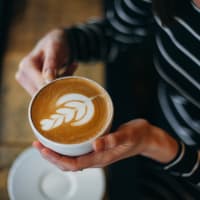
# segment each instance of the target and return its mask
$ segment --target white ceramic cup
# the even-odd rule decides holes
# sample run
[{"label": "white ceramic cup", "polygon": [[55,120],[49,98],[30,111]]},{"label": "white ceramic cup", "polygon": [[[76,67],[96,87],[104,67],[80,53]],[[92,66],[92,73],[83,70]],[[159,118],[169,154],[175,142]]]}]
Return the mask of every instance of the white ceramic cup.
[{"label": "white ceramic cup", "polygon": [[28,112],[28,116],[29,122],[34,134],[41,143],[48,148],[56,152],[64,155],[73,156],[79,156],[90,152],[93,150],[92,145],[93,141],[94,141],[99,137],[109,132],[112,122],[114,110],[112,101],[109,95],[105,89],[96,82],[87,78],[82,77],[78,76],[71,76],[74,78],[83,79],[88,81],[102,90],[107,97],[110,110],[109,113],[109,118],[106,123],[102,130],[94,137],[90,139],[80,143],[76,144],[64,144],[60,143],[50,140],[42,135],[37,129],[34,125],[34,124],[31,117],[31,110],[34,100],[42,90],[52,83],[56,81],[58,81],[62,79],[66,79],[71,78],[69,75],[68,77],[58,78],[47,84],[43,87],[33,96],[29,105]]}]

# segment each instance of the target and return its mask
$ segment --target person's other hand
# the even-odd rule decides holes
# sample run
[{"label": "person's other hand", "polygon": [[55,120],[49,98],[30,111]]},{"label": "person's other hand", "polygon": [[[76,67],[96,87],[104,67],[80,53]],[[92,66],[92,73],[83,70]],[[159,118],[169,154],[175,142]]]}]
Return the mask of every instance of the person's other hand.
[{"label": "person's other hand", "polygon": [[[70,53],[67,40],[66,32],[62,29],[55,29],[46,35],[37,43],[35,47],[20,63],[18,71],[16,74],[16,79],[27,92],[32,95],[46,83],[54,79],[58,75],[59,71],[69,60]],[[63,75],[72,75],[77,68],[77,64],[73,64],[66,67],[62,74]]]},{"label": "person's other hand", "polygon": [[43,157],[63,170],[70,171],[74,171],[81,170],[86,168],[95,167],[104,167],[110,164],[115,162],[132,156],[139,155],[143,155],[152,158],[161,162],[167,162],[172,159],[176,155],[177,151],[177,144],[175,140],[169,136],[163,131],[144,120],[138,119],[139,120],[134,120],[120,126],[118,130],[114,133],[103,136],[95,141],[93,144],[94,151],[88,154],[82,156],[76,157],[70,157],[61,155],[49,149],[44,146],[39,142],[34,142],[33,145],[35,147],[39,150]]}]

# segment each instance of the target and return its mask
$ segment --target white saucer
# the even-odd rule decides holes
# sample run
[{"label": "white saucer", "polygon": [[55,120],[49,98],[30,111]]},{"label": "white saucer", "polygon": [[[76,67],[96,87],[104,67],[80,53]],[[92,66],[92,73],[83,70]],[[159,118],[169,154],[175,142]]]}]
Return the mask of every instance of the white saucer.
[{"label": "white saucer", "polygon": [[33,148],[28,148],[30,149],[25,150],[22,154],[18,156],[10,170],[8,178],[8,189],[10,200],[102,200],[105,190],[105,178],[104,171],[101,169],[92,168],[94,169],[86,169],[82,171],[78,172],[64,172],[59,169],[42,158],[38,151]]}]

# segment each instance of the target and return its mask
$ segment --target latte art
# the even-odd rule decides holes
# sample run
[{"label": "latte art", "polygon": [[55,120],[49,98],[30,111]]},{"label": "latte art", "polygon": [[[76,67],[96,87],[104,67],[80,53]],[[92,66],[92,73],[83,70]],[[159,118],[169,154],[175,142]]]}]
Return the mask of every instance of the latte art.
[{"label": "latte art", "polygon": [[72,93],[73,94],[67,94],[59,98],[57,102],[56,103],[56,107],[58,107],[58,108],[55,112],[55,114],[52,114],[49,119],[44,119],[40,121],[41,127],[42,130],[47,131],[57,127],[63,124],[64,123],[70,123],[71,126],[80,126],[85,124],[89,122],[93,116],[94,114],[94,106],[92,100],[96,97],[89,98],[85,96],[80,94],[76,94]]},{"label": "latte art", "polygon": [[34,128],[43,136],[48,139],[55,142],[65,144],[75,144],[83,142],[95,137],[100,133],[104,132],[110,122],[112,118],[112,103],[109,96],[103,88],[96,83],[90,80],[84,78],[76,77],[66,77],[68,78],[59,79],[52,82],[43,87],[36,95],[33,99],[30,112],[30,117],[33,123]]}]

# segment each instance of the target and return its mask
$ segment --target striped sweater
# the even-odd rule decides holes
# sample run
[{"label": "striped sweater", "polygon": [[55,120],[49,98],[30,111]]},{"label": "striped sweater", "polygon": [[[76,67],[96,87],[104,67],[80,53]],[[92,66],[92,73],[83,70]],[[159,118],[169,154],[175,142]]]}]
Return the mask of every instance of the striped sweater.
[{"label": "striped sweater", "polygon": [[[175,23],[169,27],[163,26],[159,18],[152,10],[152,5],[151,0],[114,0],[111,8],[107,10],[105,19],[93,21],[72,27],[68,31],[68,33],[73,60],[82,61],[103,60],[108,62],[114,60],[121,51],[126,50],[128,46],[133,45],[137,43],[141,43],[150,33],[154,35],[155,44],[154,55],[154,64],[161,79],[158,90],[158,97],[160,105],[164,115],[174,131],[184,143],[191,146],[200,147],[200,28],[199,24],[200,20],[200,10],[193,2],[189,2],[183,9],[181,13],[177,13],[174,19]],[[198,155],[190,164],[196,168]]]}]

